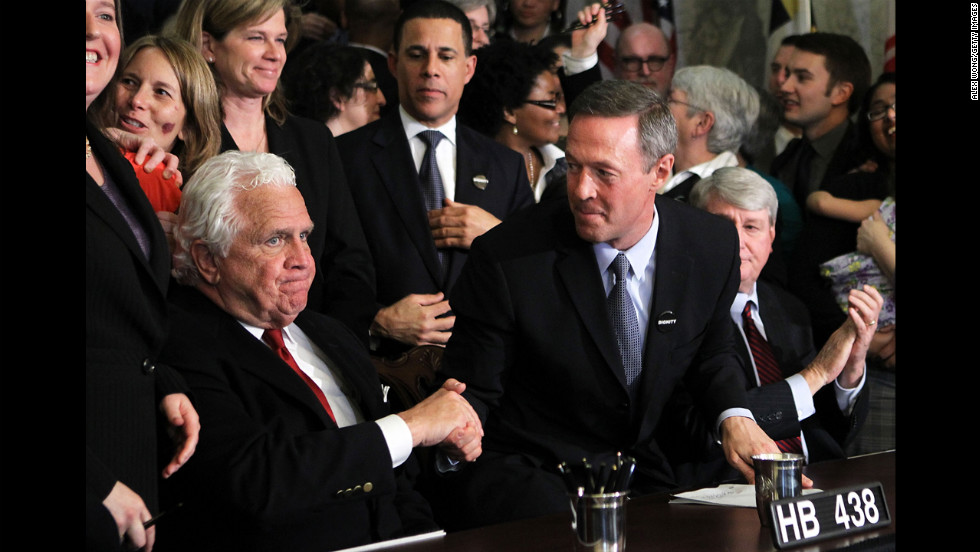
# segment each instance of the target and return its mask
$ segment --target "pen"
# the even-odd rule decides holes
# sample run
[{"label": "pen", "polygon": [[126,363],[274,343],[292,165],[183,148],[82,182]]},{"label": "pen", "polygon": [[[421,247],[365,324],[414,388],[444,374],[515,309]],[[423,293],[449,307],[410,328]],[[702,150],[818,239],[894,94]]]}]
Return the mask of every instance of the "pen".
[{"label": "pen", "polygon": [[161,512],[152,517],[148,520],[143,523],[144,530],[145,529],[149,528],[156,524],[159,519],[163,517],[167,513],[182,507],[183,503],[179,503],[170,510]]}]

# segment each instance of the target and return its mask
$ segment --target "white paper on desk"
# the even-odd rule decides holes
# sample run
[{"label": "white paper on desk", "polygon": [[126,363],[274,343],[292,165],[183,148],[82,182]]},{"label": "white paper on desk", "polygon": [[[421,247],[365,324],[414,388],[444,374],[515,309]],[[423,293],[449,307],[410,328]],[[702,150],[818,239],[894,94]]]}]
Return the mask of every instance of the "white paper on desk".
[{"label": "white paper on desk", "polygon": [[378,550],[382,550],[394,546],[428,540],[444,536],[446,534],[444,530],[439,530],[431,532],[378,542],[370,544],[343,549],[335,552],[364,552]]},{"label": "white paper on desk", "polygon": [[[671,504],[705,504],[725,506],[755,508],[756,504],[755,489],[754,485],[744,484],[727,484],[712,488],[708,488],[672,495]],[[821,492],[821,489],[803,489],[803,495]]]}]

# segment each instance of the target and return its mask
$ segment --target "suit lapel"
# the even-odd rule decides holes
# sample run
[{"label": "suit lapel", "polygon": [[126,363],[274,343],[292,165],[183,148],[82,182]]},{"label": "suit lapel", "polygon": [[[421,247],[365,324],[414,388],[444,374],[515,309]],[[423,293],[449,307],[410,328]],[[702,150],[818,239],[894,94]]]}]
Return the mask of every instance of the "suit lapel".
[{"label": "suit lapel", "polygon": [[[691,273],[693,261],[672,230],[678,222],[671,220],[672,214],[671,208],[676,200],[667,198],[656,198],[657,215],[660,219],[655,254],[654,287],[644,353],[640,393],[643,413],[639,415],[643,423],[638,435],[643,436],[653,431],[660,417],[645,414],[648,409],[661,407],[669,394],[661,386],[670,379],[662,377],[662,368],[670,364],[670,354],[674,346],[672,325],[658,324],[658,320],[674,318],[678,320],[687,313],[681,299],[687,296],[687,275]],[[650,400],[656,394],[662,395],[664,400]]]},{"label": "suit lapel", "polygon": [[570,300],[579,315],[580,319],[593,339],[607,365],[619,381],[625,392],[626,388],[625,375],[619,353],[618,346],[613,329],[608,317],[603,286],[592,247],[588,242],[578,239],[573,231],[574,240],[562,244],[556,266],[559,277],[567,288]]},{"label": "suit lapel", "polygon": [[170,252],[158,220],[141,188],[131,184],[137,181],[134,173],[131,180],[123,175],[126,170],[132,173],[133,169],[129,162],[119,153],[118,149],[93,126],[87,124],[87,132],[92,146],[101,161],[106,178],[111,178],[149,239],[150,255],[149,260],[144,254],[132,230],[117,208],[91,177],[86,174],[86,205],[117,234],[130,252],[151,275],[161,293],[165,294],[170,264]]},{"label": "suit lapel", "polygon": [[380,148],[372,157],[373,164],[398,213],[402,220],[405,231],[410,237],[430,274],[439,287],[442,287],[442,270],[425,211],[418,175],[411,155],[411,151],[397,111],[384,119],[372,139],[374,144]]},{"label": "suit lapel", "polygon": [[206,297],[195,290],[187,288],[185,292],[194,293],[192,311],[212,319],[215,332],[220,335],[215,337],[216,342],[226,342],[231,346],[227,349],[234,352],[235,366],[262,381],[282,393],[289,396],[313,412],[326,427],[336,427],[316,397],[302,379],[264,343],[255,337],[230,315],[226,313]]}]

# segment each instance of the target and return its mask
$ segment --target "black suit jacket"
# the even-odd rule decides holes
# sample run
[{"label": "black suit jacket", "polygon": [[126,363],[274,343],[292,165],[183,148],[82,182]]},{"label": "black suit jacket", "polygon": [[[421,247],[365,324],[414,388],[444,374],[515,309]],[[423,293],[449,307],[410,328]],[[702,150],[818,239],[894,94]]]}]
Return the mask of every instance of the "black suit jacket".
[{"label": "black suit jacket", "polygon": [[[824,386],[814,397],[815,414],[802,421],[798,419],[797,410],[790,386],[785,380],[758,387],[749,352],[735,324],[731,322],[736,334],[736,345],[744,372],[750,407],[759,425],[772,439],[779,440],[803,434],[806,444],[809,463],[845,458],[844,449],[863,423],[868,413],[868,384],[864,386],[850,414],[845,416],[838,406],[832,384]],[[757,284],[760,312],[767,338],[784,378],[797,374],[807,366],[816,355],[807,309],[799,299],[778,287],[759,280]],[[741,475],[725,462],[721,451],[699,413],[690,404],[682,391],[672,400],[670,408],[674,416],[688,418],[682,423],[672,424],[673,428],[686,427],[685,431],[668,438],[673,442],[698,436],[701,458],[675,458],[675,470],[684,486],[701,486],[739,479]],[[673,451],[684,450],[681,445]]]},{"label": "black suit jacket", "polygon": [[[579,462],[584,456],[597,462],[611,459],[618,450],[639,460],[635,489],[644,492],[673,487],[673,476],[654,433],[673,389],[683,381],[711,406],[712,413],[747,404],[727,312],[737,288],[739,271],[738,240],[731,224],[671,199],[655,198],[660,225],[656,248],[655,284],[638,399],[631,402],[613,330],[606,311],[606,299],[592,245],[578,237],[568,203],[553,201],[530,208],[477,239],[451,299],[458,320],[444,355],[441,373],[467,383],[466,396],[485,423],[484,456],[461,470],[458,485],[463,505],[478,510],[481,522],[499,521],[490,510],[496,505],[502,515],[514,517],[567,510],[567,500],[556,467],[560,461]],[[491,491],[506,498],[492,506],[473,489]],[[526,502],[538,502],[537,507],[523,508]]]},{"label": "black suit jacket", "polygon": [[[157,462],[157,407],[163,395],[184,390],[176,373],[156,361],[166,336],[168,321],[165,298],[168,286],[170,254],[163,231],[129,163],[95,126],[87,122],[86,129],[94,154],[149,238],[150,258],[145,257],[123,216],[92,178],[86,174],[85,195],[85,371],[86,483],[87,531],[108,513],[101,504],[117,480],[121,481],[142,497],[151,512],[156,513],[159,474]],[[118,535],[113,521],[104,534],[118,545]]]},{"label": "black suit jacket", "polygon": [[174,329],[162,356],[186,377],[202,424],[201,438],[193,459],[163,485],[167,503],[184,502],[184,506],[161,529],[161,550],[189,550],[324,551],[435,529],[427,503],[411,489],[411,478],[417,467],[413,459],[393,471],[390,454],[376,420],[389,413],[378,377],[366,353],[344,324],[306,309],[295,322],[323,350],[343,379],[347,396],[360,408],[366,422],[338,429],[309,389],[275,353],[196,289],[176,285],[171,294]]},{"label": "black suit jacket", "polygon": [[[823,177],[817,189],[822,190],[826,188],[827,183],[860,165],[870,157],[861,145],[857,130],[853,123],[848,119],[846,123],[847,127],[843,136],[828,164]],[[796,165],[792,162],[801,154],[802,139],[794,139],[772,162],[769,173],[784,182],[788,182],[787,173],[790,167]],[[792,189],[795,198],[800,206],[805,206],[809,188],[803,183],[795,182]]]},{"label": "black suit jacket", "polygon": [[[294,169],[298,188],[303,196],[315,228],[308,240],[312,255],[316,262],[316,274],[309,295],[308,308],[335,317],[349,326],[367,346],[369,327],[374,315],[374,268],[357,213],[354,208],[333,136],[325,125],[309,119],[289,115],[282,127],[266,116],[266,128],[269,151],[285,159]],[[222,151],[239,149],[226,127],[222,124]]]},{"label": "black suit jacket", "polygon": [[[468,250],[452,249],[448,257],[448,273],[444,282],[441,267],[425,209],[417,172],[398,111],[338,138],[337,143],[344,165],[350,190],[370,248],[375,270],[378,308],[390,305],[410,294],[444,292],[448,296],[468,256]],[[457,124],[456,202],[477,205],[503,221],[518,210],[534,203],[523,162],[519,154],[463,125]],[[489,181],[483,190],[474,184],[474,176],[483,175]]]}]

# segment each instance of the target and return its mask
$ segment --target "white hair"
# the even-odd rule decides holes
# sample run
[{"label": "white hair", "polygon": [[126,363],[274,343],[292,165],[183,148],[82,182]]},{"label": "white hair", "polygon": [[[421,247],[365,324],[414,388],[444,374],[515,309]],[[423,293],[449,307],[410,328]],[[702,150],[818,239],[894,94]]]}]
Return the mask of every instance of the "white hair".
[{"label": "white hair", "polygon": [[266,185],[296,187],[294,170],[285,160],[274,154],[231,150],[213,157],[203,163],[183,188],[174,235],[176,246],[174,257],[174,272],[179,283],[187,285],[196,285],[200,280],[201,276],[191,255],[191,244],[197,240],[203,240],[213,255],[222,258],[226,257],[235,238],[242,229],[243,221],[234,201],[240,193]]}]

